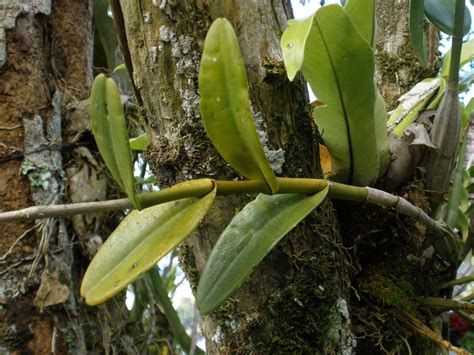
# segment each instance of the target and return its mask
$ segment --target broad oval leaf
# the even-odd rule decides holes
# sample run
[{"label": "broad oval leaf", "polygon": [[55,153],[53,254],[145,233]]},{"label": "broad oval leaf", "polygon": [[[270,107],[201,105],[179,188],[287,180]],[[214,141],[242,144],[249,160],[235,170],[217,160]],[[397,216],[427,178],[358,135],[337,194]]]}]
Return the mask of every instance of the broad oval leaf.
[{"label": "broad oval leaf", "polygon": [[311,30],[315,13],[305,19],[301,20],[289,20],[287,30],[285,30],[281,38],[281,46],[284,59],[284,62],[288,78],[291,82],[293,80],[297,73],[301,68],[304,60],[306,41]]},{"label": "broad oval leaf", "polygon": [[197,306],[202,314],[208,314],[224,303],[245,280],[252,270],[272,249],[282,238],[323,201],[329,191],[327,187],[313,196],[294,194],[283,194],[270,196],[260,194],[257,198],[242,209],[233,219],[221,235],[213,249],[200,279],[196,297]]},{"label": "broad oval leaf", "polygon": [[112,175],[124,192],[126,192],[128,197],[137,208],[138,206],[135,194],[135,185],[126,124],[119,92],[113,80],[100,73],[94,81],[91,91],[89,106],[89,110],[92,122],[92,131],[101,155]]},{"label": "broad oval leaf", "polygon": [[160,259],[166,255],[194,230],[204,217],[212,205],[216,194],[216,188],[212,192],[201,198],[189,198],[166,203],[148,208],[141,211],[134,210],[124,219],[100,249],[89,266],[84,276],[81,287],[81,294],[89,305],[96,305],[115,295],[143,273],[155,265]]},{"label": "broad oval leaf", "polygon": [[[302,21],[292,21],[282,37],[281,44],[284,56],[285,64],[297,70],[299,66],[316,96],[324,105],[314,109],[315,120],[322,137],[331,154],[335,180],[363,186],[371,184],[384,173],[384,168],[388,166],[388,136],[385,128],[386,116],[383,105],[376,92],[374,81],[374,72],[375,68],[373,51],[367,40],[363,38],[345,11],[339,5],[329,5],[319,9],[315,14]],[[301,54],[291,55],[293,49],[300,52],[304,47],[304,57],[300,66]]]},{"label": "broad oval leaf", "polygon": [[369,43],[371,47],[374,47],[376,42],[376,35],[375,12],[375,0],[350,0],[345,4],[344,9],[347,14],[354,25],[358,30],[362,37]]},{"label": "broad oval leaf", "polygon": [[410,24],[409,26],[411,43],[415,53],[422,66],[426,68],[428,60],[428,54],[425,35],[424,28],[424,0],[410,0]]},{"label": "broad oval leaf", "polygon": [[267,160],[257,134],[250,107],[247,77],[238,42],[231,24],[225,19],[220,18],[215,20],[208,31],[204,46],[199,76],[200,104],[201,115],[207,134],[222,157],[235,169],[242,175],[250,179],[265,179],[274,194],[278,189],[278,184],[274,174]]},{"label": "broad oval leaf", "polygon": [[[456,0],[425,0],[425,13],[430,22],[443,32],[450,35],[454,35],[454,22],[455,8]],[[469,32],[471,25],[471,17],[469,9],[465,5],[464,17],[463,36]]]}]

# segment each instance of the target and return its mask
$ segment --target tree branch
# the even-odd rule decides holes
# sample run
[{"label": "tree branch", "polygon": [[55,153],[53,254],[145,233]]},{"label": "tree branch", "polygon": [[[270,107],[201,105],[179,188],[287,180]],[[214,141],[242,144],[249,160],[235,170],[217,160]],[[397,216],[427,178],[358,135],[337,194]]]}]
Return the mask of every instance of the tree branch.
[{"label": "tree branch", "polygon": [[70,216],[78,214],[93,213],[127,209],[132,207],[131,202],[125,198],[123,199],[112,200],[106,201],[92,202],[69,204],[41,206],[34,206],[19,210],[11,211],[0,213],[0,223],[21,220],[30,220],[44,218],[59,217]]}]

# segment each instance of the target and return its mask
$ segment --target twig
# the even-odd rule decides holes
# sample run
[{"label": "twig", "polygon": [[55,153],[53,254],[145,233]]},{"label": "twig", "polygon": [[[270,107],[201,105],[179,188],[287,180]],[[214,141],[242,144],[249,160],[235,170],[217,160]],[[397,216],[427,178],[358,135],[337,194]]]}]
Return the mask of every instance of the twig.
[{"label": "twig", "polygon": [[10,270],[22,264],[23,262],[24,261],[19,261],[11,265],[4,270],[0,271],[0,275],[4,275],[5,274]]},{"label": "twig", "polygon": [[20,124],[13,126],[0,126],[0,130],[14,130],[22,127],[22,125]]},{"label": "twig", "polygon": [[[390,194],[384,191],[366,187],[360,187],[336,183],[321,179],[287,178],[277,178],[279,188],[277,194],[315,194],[329,187],[327,198],[340,199],[375,204],[387,208],[392,208],[397,212],[419,220],[429,228],[431,232],[427,234],[439,255],[445,260],[452,264],[457,263],[459,254],[457,241],[451,229],[443,222],[432,219],[422,210],[401,197]],[[144,208],[163,203],[186,198],[200,198],[216,189],[217,195],[239,195],[253,193],[271,193],[266,181],[262,180],[228,181],[205,179],[187,181],[158,191],[143,193],[136,195],[139,205]],[[0,222],[4,222],[23,219],[49,218],[94,212],[117,210],[133,207],[128,199],[115,200],[66,205],[42,206],[31,207],[23,210],[0,213]]]},{"label": "twig", "polygon": [[6,222],[20,220],[28,220],[44,218],[58,217],[95,212],[103,212],[131,208],[131,204],[129,200],[125,198],[126,199],[121,199],[105,201],[68,204],[59,205],[37,206],[29,207],[24,209],[0,213],[0,222]]},{"label": "twig", "polygon": [[50,237],[53,232],[56,220],[55,218],[48,218],[42,222],[40,228],[41,232],[41,238],[38,247],[38,252],[35,258],[32,263],[28,276],[28,278],[32,278],[41,259],[47,254],[49,246]]},{"label": "twig", "polygon": [[2,261],[6,259],[12,252],[15,246],[27,235],[36,228],[37,228],[39,224],[35,224],[34,226],[28,229],[20,235],[10,247],[6,253],[0,257],[0,261]]}]

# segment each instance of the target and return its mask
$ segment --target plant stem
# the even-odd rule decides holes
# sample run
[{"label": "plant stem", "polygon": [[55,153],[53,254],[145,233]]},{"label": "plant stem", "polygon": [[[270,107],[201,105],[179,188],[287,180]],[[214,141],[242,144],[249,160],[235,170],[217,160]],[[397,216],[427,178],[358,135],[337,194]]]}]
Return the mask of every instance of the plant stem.
[{"label": "plant stem", "polygon": [[455,24],[454,35],[452,41],[451,58],[449,72],[448,85],[437,111],[430,134],[431,141],[438,149],[429,151],[426,163],[426,178],[427,188],[433,191],[431,195],[431,203],[434,210],[441,201],[444,194],[448,189],[450,179],[455,163],[457,150],[459,142],[461,116],[459,104],[459,98],[458,89],[460,58],[462,47],[464,8],[464,0],[456,0]]},{"label": "plant stem", "polygon": [[449,72],[449,76],[448,83],[455,83],[457,87],[459,79],[459,70],[461,54],[463,34],[464,20],[465,0],[456,0],[454,32],[452,41],[451,58]]},{"label": "plant stem", "polygon": [[[300,193],[312,195],[329,186],[328,198],[347,200],[373,204],[386,208],[391,208],[400,213],[419,220],[427,226],[429,231],[427,235],[438,253],[441,257],[452,264],[456,263],[459,257],[459,252],[456,238],[450,228],[443,222],[432,219],[421,209],[413,205],[403,198],[383,191],[368,187],[359,187],[341,184],[321,179],[277,178],[279,186],[278,194]],[[225,181],[206,179],[199,179],[185,182],[157,191],[135,195],[139,205],[144,208],[163,203],[186,198],[199,198],[209,193],[216,187],[216,195],[268,193],[268,186],[265,180]],[[76,214],[93,213],[122,209],[133,208],[132,202],[127,199],[64,205],[42,206],[30,207],[22,210],[0,213],[0,223],[9,221],[18,220],[68,216]]]},{"label": "plant stem", "polygon": [[[348,200],[379,205],[385,208],[393,208],[398,212],[420,220],[431,228],[439,229],[439,222],[432,219],[421,209],[413,205],[403,198],[383,191],[368,187],[359,187],[341,184],[321,179],[287,178],[277,178],[280,188],[278,193],[292,193],[315,194],[329,185],[328,198]],[[178,184],[174,186],[157,191],[138,194],[137,197],[141,206],[148,207],[158,204],[191,197],[199,198],[210,192],[216,185],[218,195],[223,196],[236,194],[265,193],[268,189],[265,180],[228,181],[205,179],[199,179]],[[28,220],[42,218],[69,216],[77,214],[94,213],[132,208],[131,202],[127,199],[118,199],[118,200],[47,206],[35,206],[20,210],[0,213],[0,222],[5,222],[17,220]]]}]

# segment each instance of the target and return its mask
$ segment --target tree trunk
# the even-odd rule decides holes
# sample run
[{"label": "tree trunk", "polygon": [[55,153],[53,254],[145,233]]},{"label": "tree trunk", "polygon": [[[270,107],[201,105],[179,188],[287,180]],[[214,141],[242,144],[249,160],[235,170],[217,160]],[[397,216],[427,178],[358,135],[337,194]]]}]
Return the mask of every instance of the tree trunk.
[{"label": "tree trunk", "polygon": [[409,1],[387,0],[377,0],[377,42],[376,47],[377,71],[376,75],[378,87],[381,94],[385,99],[388,109],[394,109],[398,98],[416,84],[427,77],[435,76],[440,64],[438,58],[438,33],[431,24],[428,36],[428,43],[430,60],[427,69],[423,68],[416,56],[411,45],[409,31]]},{"label": "tree trunk", "polygon": [[[279,39],[290,15],[288,3],[280,1],[202,1],[158,2],[120,0],[133,70],[133,78],[144,105],[152,142],[146,154],[162,187],[187,179],[200,177],[231,178],[237,177],[219,156],[205,135],[199,116],[197,78],[203,42],[210,23],[217,17],[226,17],[232,22],[237,33],[248,74],[254,118],[259,130],[265,132],[268,139],[267,146],[273,157],[271,161],[276,172],[284,176],[321,177],[318,160],[318,153],[313,144],[306,89],[301,79],[292,85],[287,80],[282,61]],[[232,353],[311,352],[326,353],[351,351],[353,344],[352,335],[349,331],[347,277],[344,267],[344,260],[340,252],[338,226],[331,203],[327,202],[293,232],[256,268],[248,281],[229,302],[217,312],[203,320],[202,327],[207,340],[207,348],[210,353]],[[197,287],[197,281],[215,241],[236,211],[256,196],[219,198],[199,230],[181,246],[181,260],[193,288]]]},{"label": "tree trunk", "polygon": [[[429,353],[429,347],[390,314],[396,308],[426,321],[412,300],[419,295],[435,295],[446,270],[442,264],[426,255],[426,230],[416,222],[377,207],[326,201],[283,239],[256,269],[236,294],[216,312],[204,318],[201,324],[209,353],[354,353],[371,354],[383,351]],[[205,135],[199,115],[198,70],[204,38],[212,20],[226,16],[235,27],[248,75],[253,114],[257,128],[266,138],[265,148],[273,169],[281,176],[320,177],[318,137],[313,130],[305,84],[301,76],[292,84],[287,79],[278,42],[292,11],[287,1],[185,0],[181,1],[111,0],[125,61],[152,140],[145,153],[162,188],[183,180],[202,177],[225,179],[239,178],[221,158]],[[0,128],[0,208],[7,211],[30,205],[107,198],[104,170],[91,143],[85,111],[91,79],[91,7],[88,1],[56,1],[50,10],[47,1],[31,0],[32,7],[16,5],[16,0],[6,7],[6,23],[0,23],[0,45],[5,37],[7,47],[0,47]],[[79,279],[107,229],[104,216],[75,216],[70,222],[60,219],[2,225],[3,233],[0,243],[0,350],[23,353],[107,352],[146,353],[146,327],[129,322],[122,295],[94,309],[85,307],[78,295]],[[414,63],[406,34],[407,2],[380,0],[379,5],[378,84],[391,108],[398,96],[427,74]],[[194,289],[216,239],[236,212],[256,196],[220,197],[196,232],[181,245],[181,262]],[[428,206],[417,180],[399,191],[420,207]]]},{"label": "tree trunk", "polygon": [[[33,0],[29,2],[10,1],[0,7],[0,64],[0,164],[0,207],[2,211],[18,209],[34,204],[50,204],[76,202],[80,199],[105,199],[106,187],[92,150],[86,102],[80,101],[88,98],[92,76],[92,17],[91,2],[71,0],[54,1],[52,7],[49,1]],[[120,351],[137,349],[133,338],[121,335],[129,333],[131,328],[126,326],[129,319],[123,300],[117,300],[95,309],[85,308],[78,292],[82,274],[103,232],[96,220],[101,216],[76,216],[71,223],[64,219],[50,219],[31,222],[2,224],[0,236],[0,353],[76,353]]]},{"label": "tree trunk", "polygon": [[[320,207],[278,245],[253,272],[250,278],[222,308],[201,321],[209,353],[283,353],[298,352],[323,353],[372,353],[387,350],[402,351],[407,344],[417,351],[427,350],[426,345],[393,318],[385,308],[411,309],[411,295],[434,291],[431,282],[433,261],[427,267],[422,256],[425,249],[424,229],[413,222],[376,207],[367,207],[346,203],[337,203],[337,212],[329,201]],[[146,155],[161,186],[168,186],[183,180],[205,176],[219,178],[237,178],[218,155],[205,135],[199,118],[197,82],[200,56],[205,35],[210,23],[219,16],[230,20],[236,30],[248,75],[250,96],[257,129],[266,133],[268,150],[273,151],[272,168],[283,176],[317,177],[321,175],[317,147],[318,137],[312,133],[306,90],[300,77],[293,85],[286,78],[278,42],[292,11],[286,1],[140,1],[120,0],[123,17],[123,50],[130,59],[129,69],[143,105],[151,139]],[[404,2],[385,0],[379,3],[378,23],[381,37],[378,47],[379,85],[390,107],[394,107],[396,98],[426,75],[413,61],[413,55],[407,41],[407,8]],[[181,262],[194,289],[210,251],[217,238],[237,210],[255,196],[219,198],[204,222],[195,234],[181,245]],[[419,205],[427,206],[423,195],[413,186],[402,192]],[[394,69],[391,63],[398,59],[403,63]]]}]

